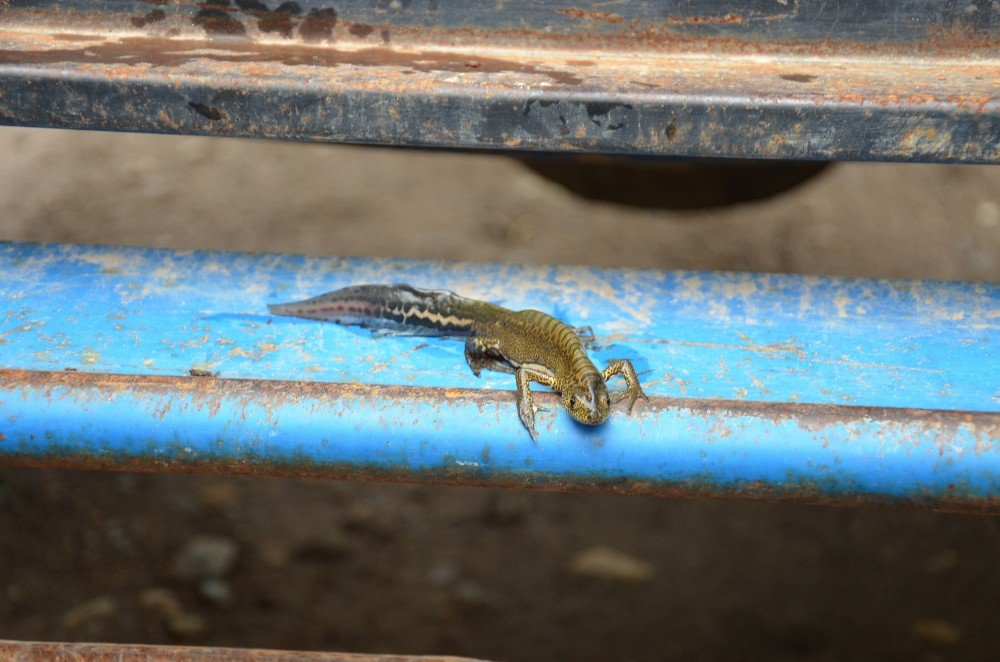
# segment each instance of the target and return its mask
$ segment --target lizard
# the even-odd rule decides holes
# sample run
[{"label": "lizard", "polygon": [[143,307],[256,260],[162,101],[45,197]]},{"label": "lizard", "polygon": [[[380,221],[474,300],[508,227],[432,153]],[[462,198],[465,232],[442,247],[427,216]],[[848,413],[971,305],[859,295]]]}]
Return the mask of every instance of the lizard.
[{"label": "lizard", "polygon": [[489,302],[462,297],[448,290],[424,290],[405,284],[367,285],[350,286],[300,301],[267,305],[271,314],[321,320],[367,328],[374,333],[465,338],[465,359],[477,378],[483,369],[515,374],[518,417],[536,444],[538,437],[535,425],[535,408],[530,387],[532,381],[551,388],[560,394],[563,406],[575,420],[588,425],[599,425],[609,418],[612,402],[606,384],[613,376],[621,376],[626,384],[626,390],[615,397],[615,404],[625,399],[630,414],[637,399],[648,399],[642,389],[632,363],[626,359],[610,360],[604,371],[599,371],[587,355],[588,327],[576,329],[543,312],[531,309],[514,311]]}]

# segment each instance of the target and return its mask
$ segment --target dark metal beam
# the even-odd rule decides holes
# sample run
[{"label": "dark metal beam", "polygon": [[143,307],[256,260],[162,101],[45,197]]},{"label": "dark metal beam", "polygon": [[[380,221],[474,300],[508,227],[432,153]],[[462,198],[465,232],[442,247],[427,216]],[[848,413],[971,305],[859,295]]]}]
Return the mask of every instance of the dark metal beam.
[{"label": "dark metal beam", "polygon": [[975,11],[953,11],[932,0],[910,2],[889,12],[874,2],[779,1],[627,3],[610,12],[602,3],[584,2],[561,8],[515,0],[498,6],[455,1],[423,2],[268,3],[219,1],[166,3],[33,0],[0,4],[0,122],[6,124],[476,149],[622,153],[635,155],[1000,162],[1000,12],[993,3],[970,5]]}]

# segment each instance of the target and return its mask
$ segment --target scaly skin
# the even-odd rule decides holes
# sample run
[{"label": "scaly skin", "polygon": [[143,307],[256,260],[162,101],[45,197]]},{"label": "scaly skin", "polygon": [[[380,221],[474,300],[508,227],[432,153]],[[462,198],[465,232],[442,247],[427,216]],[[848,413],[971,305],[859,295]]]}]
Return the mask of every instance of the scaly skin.
[{"label": "scaly skin", "polygon": [[421,290],[405,285],[361,285],[342,289],[301,302],[268,306],[271,313],[325,320],[412,335],[466,336],[465,357],[476,377],[485,369],[516,374],[518,414],[533,440],[537,440],[531,382],[543,384],[560,393],[564,408],[579,422],[595,426],[607,420],[612,404],[606,383],[612,376],[621,375],[626,383],[626,390],[615,398],[615,402],[626,400],[630,414],[637,399],[645,397],[632,364],[627,360],[612,360],[604,370],[599,372],[587,355],[583,338],[592,342],[593,334],[587,337],[584,329],[575,329],[538,310],[512,311],[490,303],[464,298],[450,292]]}]

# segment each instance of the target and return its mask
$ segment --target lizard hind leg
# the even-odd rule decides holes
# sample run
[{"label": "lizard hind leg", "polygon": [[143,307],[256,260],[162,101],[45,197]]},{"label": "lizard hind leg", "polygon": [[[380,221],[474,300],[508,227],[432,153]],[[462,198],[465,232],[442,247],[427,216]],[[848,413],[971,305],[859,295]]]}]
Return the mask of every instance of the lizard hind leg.
[{"label": "lizard hind leg", "polygon": [[483,369],[507,373],[512,373],[516,372],[503,358],[499,350],[499,342],[493,340],[472,336],[465,341],[465,358],[475,376],[479,377]]},{"label": "lizard hind leg", "polygon": [[586,349],[594,351],[602,348],[596,341],[596,337],[591,326],[578,327],[574,327],[573,330],[579,338]]},{"label": "lizard hind leg", "polygon": [[628,413],[631,413],[636,400],[641,398],[648,400],[648,396],[643,392],[634,368],[629,360],[625,359],[611,360],[601,375],[605,382],[606,382],[616,375],[620,375],[626,382],[626,390],[614,399],[615,404],[624,400],[628,400]]}]

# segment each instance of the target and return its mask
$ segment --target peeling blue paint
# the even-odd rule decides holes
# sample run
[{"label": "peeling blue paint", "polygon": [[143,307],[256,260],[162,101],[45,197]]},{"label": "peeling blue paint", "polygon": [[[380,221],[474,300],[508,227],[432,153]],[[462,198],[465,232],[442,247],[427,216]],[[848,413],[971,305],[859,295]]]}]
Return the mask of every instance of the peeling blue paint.
[{"label": "peeling blue paint", "polygon": [[592,354],[599,365],[612,358],[631,358],[651,396],[987,411],[1000,411],[1000,288],[991,284],[871,281],[760,274],[712,274],[498,264],[479,264],[162,251],[158,250],[0,244],[0,367],[185,376],[192,368],[218,372],[222,377],[471,388],[512,389],[511,377],[490,372],[477,380],[464,363],[462,343],[447,340],[379,337],[355,329],[267,315],[266,303],[306,297],[358,282],[408,282],[419,287],[444,288],[514,308],[534,307],[559,314],[569,325],[591,325],[604,348]]}]

